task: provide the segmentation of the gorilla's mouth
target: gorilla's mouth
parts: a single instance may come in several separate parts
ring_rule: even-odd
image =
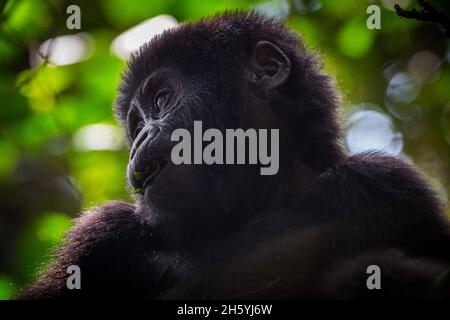
[[[163,169],[169,162],[164,160],[160,161],[154,160],[150,162],[150,163],[143,172],[135,171],[133,174],[134,180],[140,185],[136,188],[134,188],[134,193],[143,194],[147,187],[148,187],[152,184],[156,177],[160,174]]]

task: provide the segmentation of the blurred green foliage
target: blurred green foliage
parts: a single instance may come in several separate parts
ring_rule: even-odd
[[[103,131],[116,127],[112,107],[121,73],[126,63],[111,52],[111,43],[119,34],[147,19],[162,14],[168,14],[182,22],[229,10],[253,8],[282,18],[303,37],[307,45],[320,52],[327,71],[333,74],[343,94],[343,105],[348,112],[352,105],[370,102],[392,119],[394,127],[401,133],[404,141],[403,153],[413,159],[435,183],[445,198],[450,185],[450,58],[449,43],[437,26],[399,18],[384,6],[392,1],[276,0],[162,0],[142,1],[114,0],[92,1],[30,0],[0,0],[0,202],[0,299],[10,299],[16,290],[34,279],[35,274],[47,261],[50,248],[61,241],[63,232],[70,227],[71,221],[82,209],[113,199],[133,200],[126,187],[125,170],[128,157],[127,147],[120,141],[109,147],[90,148],[76,147],[79,130],[95,124],[103,124]],[[47,58],[39,65],[37,52],[41,43],[57,36],[78,34],[80,30],[67,30],[66,25],[66,7],[75,3],[81,7],[82,33],[89,36],[90,52],[83,61],[61,66],[53,66]],[[438,60],[437,65],[424,70],[432,69],[432,78],[421,82],[413,101],[403,104],[385,99],[390,71],[417,70],[415,64],[407,66],[410,58],[420,51],[431,52]],[[381,6],[381,30],[367,30],[366,25],[366,8],[371,2]],[[430,1],[442,10],[448,10],[449,4]]]

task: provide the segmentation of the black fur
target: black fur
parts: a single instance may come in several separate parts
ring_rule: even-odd
[[[297,36],[276,21],[253,14],[231,13],[187,24],[159,36],[144,46],[131,60],[121,86],[117,106],[117,117],[127,129],[133,149],[138,151],[131,158],[128,175],[132,184],[137,184],[132,175],[141,162],[149,158],[162,160],[171,146],[168,132],[180,127],[191,129],[193,120],[202,120],[205,127],[228,128],[280,128],[280,172],[274,176],[260,176],[252,166],[205,166],[175,167],[168,164],[145,194],[137,196],[136,206],[115,201],[93,209],[80,216],[67,236],[66,243],[56,252],[53,262],[37,283],[24,291],[20,298],[111,297],[164,299],[179,298],[363,298],[445,297],[449,290],[439,282],[450,265],[450,230],[441,201],[423,177],[409,164],[402,160],[374,153],[346,156],[339,144],[338,95],[329,77],[323,74],[314,54],[306,50]],[[278,88],[267,90],[249,84],[245,77],[254,46],[261,40],[270,41],[281,49],[292,63],[289,78]],[[148,120],[148,136],[133,137],[132,131],[139,116],[135,109],[145,107],[149,100],[144,83],[154,71],[174,83],[175,96],[163,122]],[[368,290],[365,285],[368,275],[364,272],[369,264],[379,264],[382,272],[382,290]],[[79,265],[82,271],[82,290],[66,290],[67,265]]]

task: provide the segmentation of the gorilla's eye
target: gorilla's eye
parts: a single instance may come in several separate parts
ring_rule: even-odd
[[[158,114],[168,105],[169,101],[169,92],[167,91],[162,91],[155,95],[154,102],[154,104],[156,111]]]
[[[133,139],[135,139],[140,132],[145,126],[145,124],[144,120],[140,120],[142,121],[139,121],[133,133]]]

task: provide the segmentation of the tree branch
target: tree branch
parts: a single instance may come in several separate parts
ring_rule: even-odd
[[[394,7],[398,16],[403,17],[409,19],[414,19],[425,22],[429,22],[439,24],[443,29],[445,36],[450,38],[450,19],[447,15],[442,12],[437,10],[429,4],[427,0],[418,0],[417,2],[422,8],[420,11],[416,9],[408,10],[402,9],[397,3]]]

